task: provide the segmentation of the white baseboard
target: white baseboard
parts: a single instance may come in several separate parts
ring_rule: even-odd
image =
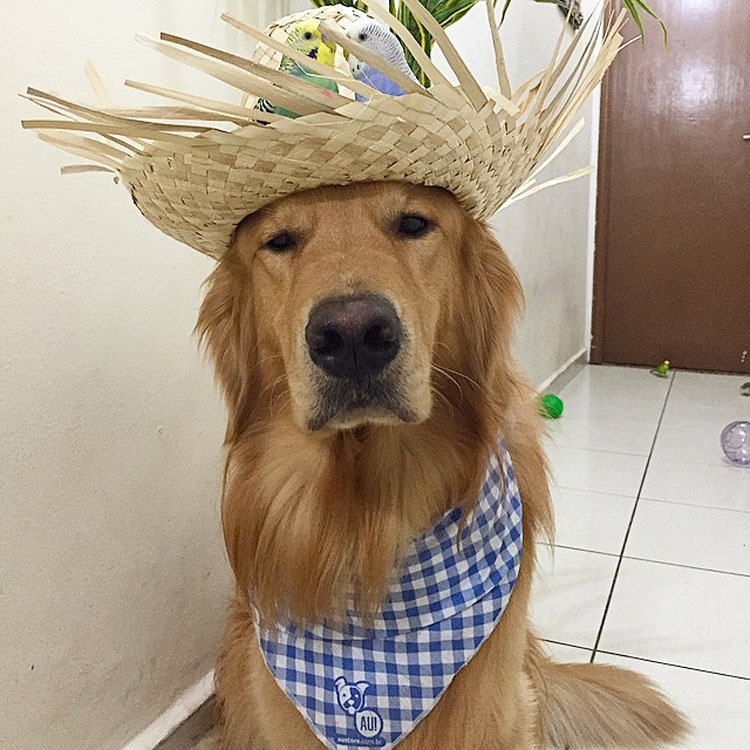
[[[203,677],[186,691],[145,729],[129,742],[122,750],[152,750],[170,735],[211,697],[214,691],[214,671],[212,670]]]
[[[541,392],[548,388],[554,381],[579,360],[586,355],[587,349],[584,347],[565,362],[560,368],[538,385],[538,390]]]

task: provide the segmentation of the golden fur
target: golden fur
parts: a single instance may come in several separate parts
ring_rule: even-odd
[[[627,671],[593,666],[553,665],[541,654],[530,631],[527,614],[536,540],[552,531],[547,473],[534,394],[510,357],[511,332],[521,301],[521,287],[510,263],[486,226],[470,218],[446,191],[394,183],[323,188],[285,198],[242,222],[232,247],[211,275],[197,327],[211,354],[228,407],[227,454],[222,517],[226,546],[237,583],[217,672],[223,747],[227,750],[311,750],[322,747],[264,666],[255,637],[246,591],[252,591],[260,616],[269,623],[285,617],[301,623],[336,617],[348,592],[354,592],[359,610],[371,614],[381,600],[403,545],[456,503],[473,503],[496,435],[503,435],[513,460],[524,505],[524,555],[515,591],[498,627],[425,720],[398,746],[404,750],[535,750],[544,746],[652,748],[678,738],[685,728],[682,718],[645,680]],[[399,406],[321,415],[320,375],[306,354],[303,331],[312,305],[326,297],[363,292],[382,294],[393,303],[408,335],[396,366]],[[394,229],[403,215],[425,216],[432,229],[418,238],[400,236]],[[287,253],[272,252],[265,243],[280,233],[290,233],[296,242]]]

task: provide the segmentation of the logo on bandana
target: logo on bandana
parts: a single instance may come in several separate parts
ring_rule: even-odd
[[[383,720],[376,711],[366,708],[366,692],[370,687],[370,683],[364,682],[348,683],[344,677],[337,677],[334,683],[339,706],[347,715],[353,718],[354,726],[357,735],[341,736],[336,737],[337,744],[362,747],[382,747],[386,741],[380,736],[383,730]]]

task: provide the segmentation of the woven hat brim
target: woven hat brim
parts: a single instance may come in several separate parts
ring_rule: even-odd
[[[182,107],[123,110],[104,106],[87,107],[32,89],[28,98],[71,119],[26,121],[25,127],[36,128],[45,141],[99,163],[95,168],[114,171],[120,176],[142,214],[164,233],[214,258],[220,258],[229,246],[236,226],[246,216],[285,195],[322,186],[386,180],[443,187],[453,193],[470,214],[480,219],[491,217],[502,205],[541,189],[535,178],[546,152],[558,141],[553,157],[569,142],[572,133],[562,137],[620,49],[625,12],[609,25],[601,44],[597,45],[602,18],[577,33],[564,50],[562,33],[549,66],[513,92],[508,82],[493,10],[488,16],[494,41],[500,91],[481,89],[437,23],[415,0],[407,0],[440,44],[460,83],[454,85],[422,54],[420,58],[435,82],[428,90],[415,83],[406,95],[392,98],[373,91],[367,104],[352,101],[356,84],[339,71],[328,71],[339,83],[341,95],[313,92],[277,69],[287,32],[302,18],[317,17],[341,46],[360,56],[363,50],[342,35],[357,16],[342,5],[312,10],[285,18],[263,33],[229,17],[230,22],[263,40],[249,60],[178,37],[163,35],[161,42],[148,42],[159,51],[233,85],[248,95],[280,97],[292,110],[308,112],[297,119],[268,115],[244,106],[214,101],[146,85],[136,86],[180,100]],[[394,18],[390,25],[417,54],[421,47]],[[228,122],[230,129],[207,125],[203,119]],[[395,71],[382,61],[382,71],[395,77]]]

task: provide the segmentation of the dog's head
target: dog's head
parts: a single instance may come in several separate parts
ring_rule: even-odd
[[[392,425],[423,422],[431,414],[436,377],[479,379],[504,337],[490,327],[505,324],[500,315],[516,296],[515,276],[488,231],[469,218],[447,191],[396,183],[373,183],[353,186],[324,188],[287,197],[248,217],[238,228],[233,246],[212,277],[199,324],[209,339],[230,404],[230,437],[243,428],[259,404],[270,409],[288,407],[296,423],[308,431],[349,429],[368,424]],[[488,245],[497,258],[486,259]],[[505,295],[506,299],[490,299],[491,294]]]
[[[338,677],[335,682],[336,691],[339,704],[343,710],[352,716],[364,708],[365,702],[365,694],[370,686],[367,682],[347,683],[343,677]]]
[[[252,592],[255,609],[270,620],[288,616],[300,622],[337,617],[353,594],[359,611],[373,611],[381,600],[399,548],[458,500],[473,501],[484,472],[486,451],[494,447],[508,395],[517,385],[508,351],[512,319],[520,290],[510,263],[487,228],[469,216],[452,195],[442,190],[388,182],[321,189],[285,198],[247,218],[238,229],[234,243],[211,276],[198,324],[213,357],[228,403],[228,461],[222,512],[225,542],[241,591]]]

